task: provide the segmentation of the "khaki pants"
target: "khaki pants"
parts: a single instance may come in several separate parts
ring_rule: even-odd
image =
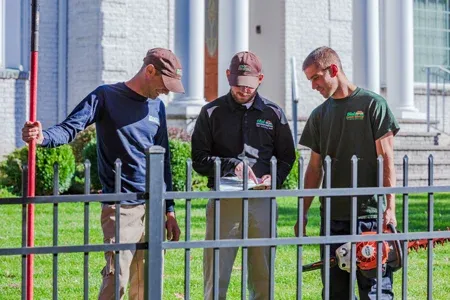
[[[250,299],[269,299],[269,279],[270,257],[270,247],[248,247],[248,286]],[[242,239],[242,199],[222,199],[220,202],[220,239]],[[248,238],[266,238],[270,237],[270,199],[249,199],[249,219]],[[219,271],[219,299],[226,299],[227,291],[234,262],[238,248],[220,248]],[[213,298],[213,249],[209,248],[204,250],[204,299],[209,300]],[[208,202],[206,214],[206,240],[214,240],[214,199]]]
[[[130,284],[129,295],[129,300],[139,300],[144,299],[144,274],[143,270],[144,258],[144,251],[125,250],[120,252],[119,265],[120,299],[123,299],[129,281]],[[145,205],[120,205],[120,243],[136,243],[144,241],[144,228]],[[115,299],[115,270],[114,266],[115,256],[115,252],[105,252],[106,265],[101,272],[103,279],[100,289],[99,296],[99,300]],[[104,236],[104,243],[108,244],[115,243],[115,205],[108,205],[102,204],[101,223]]]

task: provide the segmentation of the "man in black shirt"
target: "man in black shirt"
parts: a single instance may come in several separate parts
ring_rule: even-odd
[[[260,60],[254,53],[246,51],[237,53],[232,59],[227,74],[230,86],[230,92],[203,107],[197,120],[192,139],[192,156],[194,169],[199,173],[208,177],[208,184],[212,189],[214,180],[214,162],[217,156],[221,159],[221,176],[234,176],[243,177],[243,158],[247,156],[249,160],[248,177],[256,183],[265,183],[270,188],[271,177],[270,172],[270,160],[273,155],[277,158],[276,184],[280,187],[292,168],[295,158],[295,152],[292,135],[286,118],[280,107],[259,95],[257,90],[263,79]],[[269,299],[269,247],[253,247],[248,249],[248,275],[250,299]],[[220,204],[220,239],[238,239],[242,237],[242,199],[221,199]],[[270,238],[270,200],[266,199],[249,199],[249,225],[248,234],[249,238]],[[220,252],[219,299],[225,299],[237,248],[222,248]],[[204,249],[204,281],[205,299],[212,299],[213,277],[213,249]],[[206,239],[213,240],[214,226],[214,205],[211,200],[207,206],[207,217]]]
[[[356,86],[347,79],[337,53],[329,47],[320,47],[310,53],[303,63],[303,70],[313,89],[319,91],[326,101],[314,109],[306,124],[299,143],[311,149],[311,158],[307,168],[304,180],[305,188],[319,188],[323,177],[323,162],[326,156],[331,157],[331,188],[351,188],[351,156],[356,155],[358,159],[358,174],[357,183],[358,187],[377,187],[377,157],[381,155],[383,159],[383,185],[389,187],[395,185],[396,179],[393,156],[394,137],[399,130],[399,126],[386,101],[382,96]],[[351,200],[349,196],[331,197],[331,220],[330,227],[331,235],[346,235],[351,233]],[[357,232],[377,231],[377,197],[372,195],[357,197],[357,222]],[[349,290],[350,274],[336,266],[330,269],[330,299],[349,299]],[[376,299],[376,278],[367,278],[358,270],[357,275],[360,299]],[[383,210],[383,223],[396,225],[395,206],[395,195],[389,194]],[[382,299],[389,299],[393,298],[392,285],[392,271],[388,266],[382,280]],[[306,215],[314,197],[305,197],[304,218],[306,227]],[[321,205],[321,234],[324,234],[324,209]],[[333,243],[330,255],[335,256],[335,250],[341,245]],[[298,221],[294,229],[298,236]]]

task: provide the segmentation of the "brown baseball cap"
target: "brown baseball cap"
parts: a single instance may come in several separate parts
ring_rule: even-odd
[[[229,68],[231,74],[228,79],[230,86],[247,86],[253,88],[257,88],[259,84],[259,75],[261,75],[262,65],[258,57],[253,53],[249,51],[243,51],[235,54],[232,59]]]
[[[162,78],[165,86],[169,91],[177,93],[184,93],[185,91],[183,85],[181,81],[182,73],[182,67],[180,61],[176,55],[170,50],[162,48],[155,48],[148,50],[146,57],[143,60],[145,65],[152,64],[158,71],[162,73]]]

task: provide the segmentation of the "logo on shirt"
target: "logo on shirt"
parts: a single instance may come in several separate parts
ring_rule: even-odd
[[[266,129],[273,130],[273,123],[269,120],[258,119],[256,122],[256,127],[258,127]]]
[[[156,117],[150,115],[148,118],[149,121],[153,123],[155,123],[159,126],[160,124],[159,119],[160,118]]]
[[[347,112],[346,119],[347,120],[363,120],[364,118],[364,112],[362,111],[358,111],[354,112]]]

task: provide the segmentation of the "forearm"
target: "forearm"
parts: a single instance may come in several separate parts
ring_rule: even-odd
[[[308,166],[305,175],[304,184],[304,188],[307,189],[316,189],[320,188],[323,176],[323,170],[321,169],[313,168],[310,166]],[[306,215],[308,212],[314,198],[315,197],[305,197],[304,200],[304,214]]]
[[[46,130],[43,130],[43,135],[44,139],[41,145],[43,147],[52,148],[60,146],[66,144],[70,143],[76,136],[79,131],[73,128],[62,123],[51,127]]]
[[[193,167],[195,171],[204,176],[214,177],[215,171],[215,161],[218,156],[212,156],[210,155],[197,153],[193,158]],[[221,162],[221,176],[224,176],[233,173],[235,168],[237,164],[241,162],[238,158],[220,158]]]
[[[386,187],[395,187],[396,185],[396,175],[394,163],[394,158],[392,157],[385,157],[383,161],[383,186]],[[387,203],[387,209],[390,209],[395,212],[395,194],[388,194],[386,195]]]
[[[75,107],[68,117],[62,122],[43,131],[43,135],[44,139],[41,146],[46,147],[55,147],[69,143],[74,139],[78,133],[90,125],[97,121],[100,109],[99,98],[96,96],[95,91],[89,95]]]

